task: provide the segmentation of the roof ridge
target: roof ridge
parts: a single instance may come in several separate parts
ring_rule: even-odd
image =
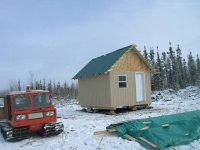
[[[106,72],[115,64],[117,60],[121,58],[121,56],[133,46],[135,45],[130,45],[116,50],[112,52],[108,53],[104,55],[102,55],[93,59],[80,70],[73,78],[74,79],[78,79],[78,78],[91,76],[97,74],[101,74]]]
[[[133,46],[134,45],[128,45],[130,46],[126,46],[111,52],[105,54],[92,59],[92,60],[102,57],[104,57],[111,54],[121,50],[128,47]],[[130,48],[126,49],[128,50]]]

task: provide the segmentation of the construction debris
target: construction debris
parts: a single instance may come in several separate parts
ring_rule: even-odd
[[[115,133],[119,136],[130,141],[136,141],[138,142],[146,148],[149,149],[163,149],[168,147],[171,146],[183,145],[188,144],[194,140],[199,139],[200,137],[200,132],[199,128],[200,124],[200,110],[196,111],[195,111],[178,114],[158,117],[143,119],[134,120],[126,122],[121,122],[117,124],[111,124],[111,125],[107,127],[107,129],[103,131],[99,131],[95,132],[95,135],[110,133]]]
[[[113,128],[114,129],[110,129],[99,131],[94,132],[94,136],[95,135],[103,134],[116,132],[117,130]]]

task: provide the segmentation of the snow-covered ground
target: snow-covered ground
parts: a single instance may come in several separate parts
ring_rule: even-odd
[[[103,130],[109,125],[113,123],[130,120],[158,116],[179,113],[189,111],[196,110],[200,108],[200,89],[196,87],[188,87],[188,88],[175,92],[172,90],[167,90],[160,92],[154,92],[153,96],[154,100],[151,106],[154,108],[150,109],[146,109],[121,113],[114,115],[107,115],[99,113],[89,113],[83,112],[81,108],[78,104],[73,101],[66,103],[57,104],[58,110],[59,121],[64,123],[65,127],[65,131],[61,134],[57,136],[45,138],[42,138],[38,136],[33,136],[28,139],[18,142],[11,143],[5,141],[0,134],[0,150],[40,150],[109,150],[113,149],[126,150],[128,149],[133,150],[140,150],[144,149],[140,144],[134,141],[130,141],[123,139],[119,137],[114,134],[94,135],[93,133],[96,131]],[[196,140],[190,144],[186,145],[168,148],[168,149],[183,150],[200,149],[200,140]]]

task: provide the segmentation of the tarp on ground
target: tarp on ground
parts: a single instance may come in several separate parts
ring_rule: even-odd
[[[196,111],[188,112],[177,114],[165,116],[155,117],[144,119],[142,119],[134,120],[122,123],[114,124],[112,124],[106,128],[109,129],[116,129],[118,135],[123,138],[127,138],[124,136],[127,134],[133,137],[142,145],[146,148],[149,149],[153,149],[153,147],[148,144],[140,139],[141,136],[157,146],[158,149],[161,149],[172,146],[184,145],[188,144],[193,141],[200,138],[200,110]],[[163,127],[164,124],[169,124],[169,126],[167,127]],[[140,130],[146,128],[148,130]]]

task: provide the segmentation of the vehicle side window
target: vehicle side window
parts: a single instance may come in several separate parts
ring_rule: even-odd
[[[4,103],[4,98],[0,98],[0,108],[4,108],[5,104],[4,105],[5,101]]]
[[[18,109],[23,108],[21,109],[26,108],[30,108],[31,106],[31,102],[29,97],[27,96],[14,96],[13,99],[13,104],[14,108]]]
[[[44,99],[45,103],[46,107],[47,106],[51,105],[51,101],[48,95],[46,94],[42,94],[42,98]]]

